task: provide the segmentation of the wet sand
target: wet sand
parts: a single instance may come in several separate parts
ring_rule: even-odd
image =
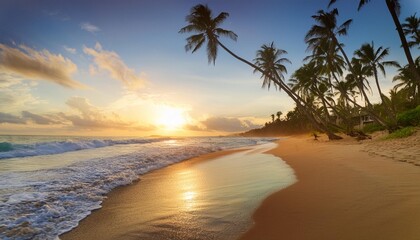
[[[298,179],[297,183],[272,195],[265,200],[252,216],[256,224],[239,239],[285,239],[289,240],[318,239],[322,240],[349,239],[379,239],[383,240],[390,239],[420,239],[420,167],[395,160],[391,158],[366,152],[366,144],[371,149],[389,144],[385,142],[366,142],[362,144],[353,140],[345,140],[334,143],[315,141],[306,136],[298,138],[292,138],[280,143],[279,147],[269,153],[280,156],[295,170]]]
[[[370,141],[362,143],[347,139],[338,142],[316,141],[307,136],[301,136],[279,141],[279,146],[268,153],[281,157],[290,166],[294,169],[298,182],[269,196],[261,203],[252,216],[254,223],[243,235],[238,230],[232,235],[224,235],[225,239],[234,238],[234,234],[241,234],[240,239],[276,239],[299,240],[374,239],[406,239],[420,239],[420,167],[402,161],[377,151],[382,147],[392,143]],[[130,206],[142,204],[136,196],[144,190],[136,184],[113,191],[101,210],[95,212],[81,223],[79,227],[61,237],[65,239],[170,239],[172,238],[144,238],[137,230],[142,228],[133,223],[138,213],[130,211]],[[162,170],[167,171],[185,170],[199,163],[207,162],[215,157],[224,156],[233,152],[223,152],[208,155],[194,160],[181,163]],[[188,225],[192,220],[180,217],[178,223]],[[215,239],[211,236],[195,235],[192,239]],[[215,227],[212,231],[225,233],[227,230]],[[122,218],[116,214],[128,210],[130,214],[124,214]],[[407,148],[399,146],[394,140],[393,147],[400,149]],[[189,239],[180,235],[171,239]],[[165,186],[155,191],[169,191]],[[151,175],[151,181],[159,175]],[[125,222],[123,227],[115,223]],[[147,183],[147,178],[141,181]],[[151,205],[152,210],[157,207]],[[178,229],[181,234],[183,229]],[[111,235],[117,233],[122,235]]]
[[[246,231],[252,224],[252,214],[265,198],[275,192],[294,183],[296,179],[291,168],[278,158],[270,154],[262,153],[277,146],[274,142],[241,150],[227,151],[209,154],[173,165],[141,176],[141,180],[131,185],[115,189],[109,194],[107,199],[103,202],[102,207],[80,222],[80,225],[68,233],[60,236],[61,239],[90,239],[183,239],[235,239]]]

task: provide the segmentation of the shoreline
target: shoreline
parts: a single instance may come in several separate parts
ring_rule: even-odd
[[[265,198],[253,212],[252,217],[253,224],[236,238],[240,239],[318,239],[322,240],[335,239],[417,239],[420,234],[418,223],[420,216],[420,207],[417,202],[420,197],[420,186],[415,185],[420,181],[420,168],[399,160],[393,161],[391,156],[387,158],[377,153],[378,145],[389,146],[389,142],[384,143],[371,141],[361,143],[351,139],[346,139],[336,142],[329,142],[322,138],[318,142],[306,135],[287,137],[277,141],[278,146],[266,153],[279,157],[283,160],[293,169],[298,181],[286,188],[275,192]],[[105,207],[109,209],[118,208],[123,201],[130,201],[134,204],[135,198],[128,199],[120,194],[127,192],[129,188],[136,188],[137,183],[126,186],[119,187],[110,193],[100,209],[81,221],[77,227],[69,232],[60,235],[60,239],[98,239],[97,234],[107,235],[107,231],[115,231],[115,226],[110,226],[96,230],[91,229],[102,218],[109,218],[113,216],[104,211]],[[207,154],[169,166],[186,168],[245,150],[230,150]],[[107,204],[112,199],[113,204]]]
[[[107,217],[106,213],[103,213],[109,209],[116,208],[119,202],[134,201],[136,199],[128,199],[120,196],[125,192],[135,191],[139,182],[142,181],[141,176],[135,181],[128,185],[119,186],[107,193],[105,199],[101,204],[101,208],[93,210],[90,215],[81,220],[77,226],[69,231],[59,235],[59,239],[63,240],[84,239],[100,239],[96,236],[102,236],[108,231],[116,231],[111,225],[109,229],[103,227],[97,230],[92,230],[97,227],[97,221]],[[146,176],[161,171],[171,167],[182,166],[187,168],[192,165],[201,163],[207,161],[211,161],[212,159],[247,150],[245,149],[233,149],[220,151],[209,153],[173,164],[150,172],[142,176]]]
[[[59,236],[62,240],[71,239],[218,239],[236,239],[252,225],[252,214],[266,197],[282,188],[294,183],[295,177],[292,169],[276,157],[265,152],[278,146],[275,142],[243,148],[210,153],[151,172],[142,176],[138,182],[130,185],[119,187],[110,192],[102,204],[102,208],[95,211],[80,222],[78,226],[70,231]]]
[[[253,215],[254,225],[243,235],[239,239],[243,240],[254,239],[332,239],[418,239],[420,232],[418,221],[420,217],[420,207],[418,203],[420,196],[420,168],[373,153],[373,148],[387,143],[372,142],[368,144],[357,142],[351,139],[337,142],[323,142],[300,136],[289,138],[281,143],[279,148],[269,152],[280,157],[295,170],[298,180],[294,185],[273,194],[266,198]],[[372,150],[367,152],[366,147]]]

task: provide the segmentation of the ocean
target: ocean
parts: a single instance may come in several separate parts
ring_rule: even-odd
[[[130,184],[146,173],[190,158],[212,152],[229,149],[238,148],[272,142],[275,138],[210,137],[156,138],[88,137],[44,136],[0,136],[0,239],[57,239],[59,235],[77,226],[78,222],[90,214],[92,210],[100,208],[103,200],[108,192],[118,186]]]

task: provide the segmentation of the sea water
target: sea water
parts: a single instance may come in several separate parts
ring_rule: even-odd
[[[78,222],[90,214],[92,210],[100,208],[102,201],[107,193],[117,186],[129,184],[138,179],[140,175],[162,167],[210,152],[255,145],[275,141],[273,138],[210,137],[178,138],[116,138],[36,136],[0,136],[0,239],[55,239],[61,234],[77,226]]]

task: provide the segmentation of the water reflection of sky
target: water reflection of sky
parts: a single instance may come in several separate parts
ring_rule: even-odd
[[[241,152],[226,156],[210,161],[199,162],[180,169],[173,177],[167,179],[168,183],[161,185],[164,191],[168,193],[168,204],[173,206],[167,208],[166,217],[150,221],[146,227],[145,236],[173,239],[181,235],[185,239],[234,239],[251,224],[251,215],[253,211],[266,196],[275,191],[288,186],[296,181],[293,170],[278,158],[271,155],[262,153],[273,147],[272,143],[263,147],[259,146],[248,151]],[[170,192],[176,193],[174,198],[170,197]],[[164,204],[157,201],[157,204]]]

